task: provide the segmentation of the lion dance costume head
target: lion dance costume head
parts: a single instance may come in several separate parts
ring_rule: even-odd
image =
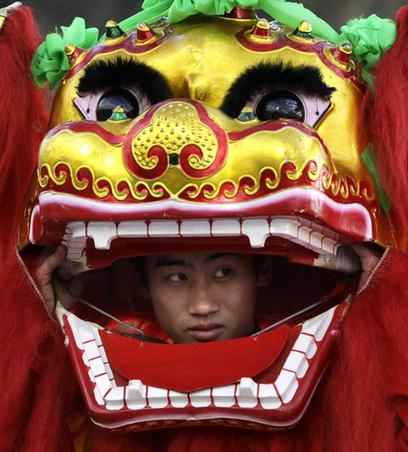
[[[390,302],[396,298],[403,305],[406,281],[403,253],[407,248],[408,90],[407,79],[408,9],[402,8],[395,22],[373,16],[351,21],[338,32],[298,3],[273,0],[245,1],[145,1],[141,12],[121,22],[108,21],[103,36],[79,18],[41,42],[29,8],[16,4],[1,11],[0,47],[2,101],[0,162],[1,236],[1,364],[3,408],[0,412],[0,449],[6,451],[187,451],[191,450],[320,451],[402,451],[408,437],[404,432],[406,380],[395,369],[407,358],[404,346],[407,313]],[[258,298],[256,308],[263,325],[254,335],[225,341],[194,344],[148,343],[139,316],[150,308],[142,300],[132,299],[130,307],[92,285],[85,290],[92,303],[68,308],[58,302],[54,313],[47,310],[33,276],[42,250],[63,244],[68,252],[62,270],[74,275],[103,269],[120,275],[120,262],[127,258],[142,266],[142,256],[171,252],[208,250],[273,256],[273,282]],[[366,287],[357,289],[361,265],[351,247],[362,242],[376,249],[390,249],[378,271],[388,282],[382,285],[378,274]],[[48,109],[37,84],[57,88]],[[118,323],[139,324],[138,334],[123,334]]]

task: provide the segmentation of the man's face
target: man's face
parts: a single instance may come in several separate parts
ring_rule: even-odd
[[[147,257],[147,272],[150,295],[157,321],[170,337],[177,343],[205,342],[209,341],[230,339],[244,336],[253,332],[255,328],[254,314],[255,308],[257,280],[253,257],[244,255],[213,253],[179,253],[170,255]]]

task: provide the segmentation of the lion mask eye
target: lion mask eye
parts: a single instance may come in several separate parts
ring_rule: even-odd
[[[267,121],[283,119],[295,120],[306,124],[311,127],[316,127],[330,108],[331,104],[331,95],[334,89],[327,86],[323,81],[319,70],[313,67],[305,67],[295,68],[281,64],[271,64],[264,63],[250,68],[240,76],[231,86],[221,108],[226,114],[242,122],[257,121]]]
[[[77,91],[78,95],[74,100],[74,104],[86,120],[105,121],[110,119],[119,120],[134,119],[143,113],[154,104],[172,97],[171,91],[165,79],[159,72],[140,62],[118,58],[117,60],[92,63],[85,69],[85,73],[80,80]]]
[[[113,87],[100,92],[84,94],[78,97],[74,100],[74,104],[82,114],[86,120],[102,121],[106,121],[114,118],[123,120],[136,118],[150,107],[152,104],[146,95],[137,87]]]
[[[295,92],[288,90],[279,89],[270,91],[262,91],[255,95],[242,110],[237,119],[242,122],[255,121],[266,121],[282,119],[289,119],[298,121],[306,124],[311,127],[316,127],[325,114],[330,108],[331,104],[330,100],[323,99],[317,95],[309,95],[299,92]]]

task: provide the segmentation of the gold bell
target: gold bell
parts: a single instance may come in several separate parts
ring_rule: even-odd
[[[352,44],[348,42],[346,42],[341,44],[335,49],[333,53],[335,57],[341,64],[345,65],[349,65],[350,62],[352,57],[353,47],[352,49]]]
[[[75,62],[79,56],[82,52],[82,49],[79,48],[74,45],[69,44],[64,47],[64,52],[66,56],[67,56],[71,66],[73,66]]]
[[[157,37],[153,30],[148,26],[144,23],[140,23],[137,27],[136,32],[136,44],[139,45],[146,44],[147,42],[157,38]]]
[[[106,37],[109,39],[115,39],[120,37],[124,35],[125,33],[121,28],[117,22],[113,20],[108,20],[105,25],[106,33]]]
[[[301,21],[299,24],[298,28],[294,31],[294,35],[307,39],[312,39],[312,35],[313,29],[312,25],[309,22],[305,21]]]
[[[270,24],[266,19],[262,18],[263,19],[259,19],[253,28],[251,32],[251,37],[253,37],[259,39],[263,39],[267,40],[271,38],[272,32]]]

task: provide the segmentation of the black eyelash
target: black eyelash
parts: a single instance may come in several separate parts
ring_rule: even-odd
[[[306,66],[294,67],[288,64],[279,63],[275,64],[262,62],[255,66],[248,69],[238,77],[231,86],[221,106],[221,110],[231,117],[235,118],[239,115],[245,105],[256,92],[265,87],[274,87],[287,89],[301,92],[307,95],[314,95],[325,99],[329,98],[335,89],[328,86],[323,82],[321,73],[318,69],[310,66]]]
[[[78,93],[96,93],[111,88],[116,88],[130,86],[137,84],[140,89],[146,94],[152,103],[156,103],[172,97],[171,91],[165,78],[157,71],[140,62],[119,58],[113,61],[99,61],[87,67],[84,75],[80,80],[78,88]]]

